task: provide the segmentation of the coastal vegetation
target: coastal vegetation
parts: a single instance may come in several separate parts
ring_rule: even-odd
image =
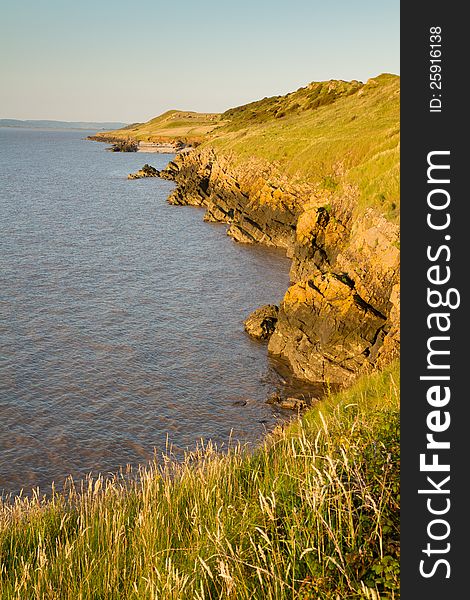
[[[399,368],[396,363],[381,372],[365,376],[343,393],[331,395],[289,425],[276,428],[254,452],[238,447],[219,454],[209,443],[186,455],[182,462],[174,462],[170,452],[133,476],[128,473],[111,480],[91,479],[77,489],[70,483],[67,493],[44,498],[37,492],[31,498],[20,497],[0,505],[0,595],[2,599],[48,598],[73,599],[85,598],[120,599],[271,599],[296,598],[305,600],[398,598],[399,548]]]
[[[229,121],[209,143],[220,152],[232,152],[240,162],[252,156],[275,163],[291,181],[314,183],[327,196],[341,194],[348,183],[359,190],[358,207],[364,210],[371,205],[393,221],[399,220],[399,76],[383,74],[364,83],[336,81],[315,83],[283,97],[262,100],[224,113],[222,118]]]

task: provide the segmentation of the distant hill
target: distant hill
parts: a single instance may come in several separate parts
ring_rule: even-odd
[[[6,119],[0,119],[0,127],[40,128],[55,129],[67,129],[90,130],[102,130],[119,129],[128,125],[121,122],[74,122],[50,120],[28,120]]]
[[[221,124],[220,115],[216,113],[200,113],[191,111],[170,110],[144,123],[135,123],[116,131],[108,131],[100,133],[92,138],[101,141],[113,141],[127,139],[146,142],[163,142],[178,140],[189,143],[201,142]]]

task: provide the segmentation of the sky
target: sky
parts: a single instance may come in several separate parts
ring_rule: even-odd
[[[399,74],[399,0],[231,0],[163,0],[0,0],[0,118],[140,122],[145,121],[169,109],[217,112],[268,96],[283,94],[315,81],[338,79],[364,81],[383,72]]]

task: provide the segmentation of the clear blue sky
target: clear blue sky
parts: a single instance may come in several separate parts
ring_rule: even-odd
[[[1,0],[0,8],[0,118],[117,121],[132,122],[146,120],[170,108],[216,112],[264,97],[292,91],[310,82],[336,78],[365,80],[384,72],[399,73],[399,0],[232,0],[176,0],[164,2],[160,0]]]

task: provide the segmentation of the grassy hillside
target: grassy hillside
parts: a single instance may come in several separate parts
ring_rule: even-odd
[[[2,599],[55,598],[75,600],[79,598],[188,600],[229,598],[246,599],[299,599],[398,598],[399,571],[399,445],[398,366],[360,381],[355,386],[308,411],[300,421],[275,431],[252,455],[236,448],[227,455],[216,454],[210,446],[188,455],[182,465],[165,459],[161,468],[155,465],[142,471],[134,484],[121,479],[106,484],[101,478],[90,482],[79,492],[73,491],[67,499],[58,495],[49,501],[18,499],[13,506],[0,504],[0,595]]]
[[[353,184],[359,188],[359,203],[374,206],[396,221],[399,214],[399,76],[384,74],[365,83],[333,81],[312,84],[286,96],[267,99],[228,111],[221,116],[228,124],[214,132],[209,144],[226,153],[233,152],[241,161],[253,156],[277,163],[290,178],[314,183],[331,194],[345,184]]]
[[[306,86],[286,95],[267,98],[238,107],[230,109],[223,113],[223,119],[230,121],[225,130],[236,130],[251,125],[268,122],[274,119],[281,119],[289,115],[304,113],[333,103],[337,100],[352,94],[361,89],[362,85],[359,81],[348,82],[337,80],[323,82],[313,82]]]
[[[158,142],[164,142],[177,140],[181,140],[185,142],[200,142],[208,136],[216,127],[220,125],[220,115],[215,113],[201,113],[186,111],[170,110],[155,118],[147,122],[133,124],[121,129],[96,134],[96,138],[132,139],[137,141]]]

